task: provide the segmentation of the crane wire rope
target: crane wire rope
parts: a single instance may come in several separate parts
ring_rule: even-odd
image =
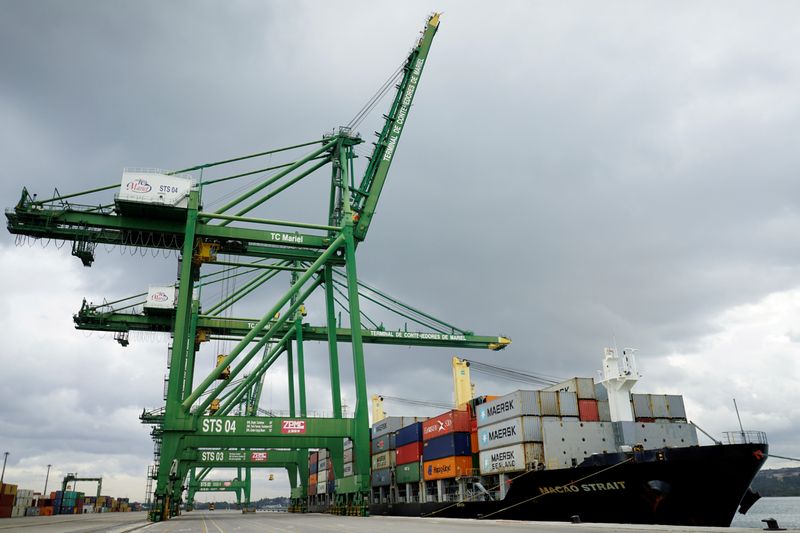
[[[514,381],[526,383],[532,383],[547,386],[554,385],[564,380],[554,377],[541,374],[536,374],[521,370],[512,368],[502,367],[467,359],[463,359],[468,362],[471,370],[481,373]]]
[[[406,63],[405,59],[383,83],[380,87],[368,100],[364,105],[348,123],[346,126],[352,130],[358,127],[363,121],[372,111],[379,102],[383,99],[402,72]]]

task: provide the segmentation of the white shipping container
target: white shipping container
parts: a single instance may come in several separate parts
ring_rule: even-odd
[[[323,469],[323,470],[317,472],[317,480],[318,482],[322,482],[327,481],[328,477],[327,475],[328,473],[327,469]]]
[[[396,466],[396,454],[395,450],[389,450],[372,456],[372,469],[377,470]]]
[[[343,475],[344,477],[348,477],[353,475],[353,465],[351,462],[347,462],[344,464],[343,471]]]
[[[542,442],[541,418],[537,416],[525,416],[499,422],[479,428],[478,433],[478,442],[479,450],[486,450],[494,448],[507,446],[524,442],[531,442],[535,441]]]
[[[509,394],[486,403],[477,406],[477,425],[480,427],[519,416],[536,415],[540,414],[538,395],[539,391],[522,390],[518,390]]]
[[[669,418],[674,418],[686,420],[686,413],[685,409],[684,400],[681,395],[667,395],[667,405],[669,413]]]
[[[543,447],[541,443],[522,443],[514,445],[485,451],[481,451],[479,457],[481,474],[485,475],[509,472],[514,472],[523,471],[533,467],[543,462]]]
[[[139,171],[125,170],[122,176],[121,187],[117,199],[123,201],[184,208],[188,207],[188,198],[192,183],[190,179],[152,171]]]
[[[667,397],[664,395],[650,395],[651,408],[652,412],[652,416],[656,418],[668,418],[669,414],[667,401]]]
[[[175,308],[176,302],[177,290],[175,286],[149,286],[147,297],[143,307],[146,309],[155,309],[170,310]]]
[[[345,449],[343,453],[343,459],[345,463],[348,463],[353,461],[353,448],[351,447],[352,448]]]
[[[541,391],[539,395],[541,411],[541,415],[546,416],[560,416],[560,411],[558,399],[558,393],[554,391]]]
[[[327,481],[317,482],[317,493],[318,495],[325,494],[327,491]]]
[[[575,377],[557,384],[547,387],[541,390],[548,391],[571,392],[577,394],[577,398],[582,399],[598,399],[596,395],[595,386],[593,378],[585,378]]]
[[[318,450],[318,462],[328,457],[328,450],[326,449],[322,449]]]
[[[610,406],[608,400],[598,400],[598,405],[599,421],[606,422],[611,421]]]
[[[631,399],[633,406],[634,416],[638,418],[639,417],[651,418],[653,417],[649,394],[631,394]]]
[[[343,449],[345,450],[352,449],[353,447],[353,442],[352,440],[348,438],[344,438],[343,441]]]
[[[559,397],[559,402],[560,416],[573,417],[579,417],[578,401],[578,397],[576,393],[572,392],[562,392],[564,391],[558,393]]]
[[[326,470],[328,469],[329,459],[327,458],[322,458],[324,459],[319,459],[318,464],[318,471],[322,470]]]
[[[406,426],[417,422],[426,420],[426,418],[410,417],[388,417],[372,425],[372,433],[371,438],[374,439],[383,435],[394,432]]]

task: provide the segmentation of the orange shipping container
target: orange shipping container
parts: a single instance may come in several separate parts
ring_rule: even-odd
[[[471,450],[473,454],[477,453],[479,449],[478,444],[478,434],[476,430],[473,430],[470,435],[470,438]]]
[[[310,474],[309,479],[309,485],[316,485],[318,482],[318,474],[316,473],[312,474]]]
[[[423,463],[423,476],[425,481],[452,478],[470,474],[472,467],[472,455],[466,456],[452,456]]]

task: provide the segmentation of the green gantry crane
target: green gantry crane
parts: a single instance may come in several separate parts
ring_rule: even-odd
[[[136,249],[174,251],[180,256],[178,278],[174,286],[174,303],[164,312],[169,290],[148,295],[148,303],[162,305],[145,314],[122,317],[87,304],[76,317],[77,326],[117,331],[120,343],[127,343],[128,330],[168,330],[173,336],[164,408],[142,416],[153,423],[158,463],[152,474],[155,487],[151,519],[159,522],[179,513],[184,481],[195,468],[234,467],[284,467],[289,469],[293,500],[299,505],[305,496],[308,473],[305,449],[326,447],[331,453],[336,483],[337,502],[351,514],[364,513],[369,491],[370,447],[363,343],[372,342],[502,349],[511,341],[502,337],[480,337],[439,324],[440,331],[423,337],[407,331],[363,328],[355,249],[365,239],[401,136],[438,26],[438,13],[428,18],[423,32],[399,72],[398,88],[361,179],[356,185],[354,149],[364,141],[345,126],[319,140],[167,172],[125,171],[122,183],[40,200],[25,189],[13,211],[7,211],[8,229],[20,239],[48,239],[72,242],[72,252],[86,266],[93,265],[97,245],[119,245]],[[204,312],[194,294],[202,269],[219,267],[262,272],[251,281],[253,289],[281,273],[290,273],[290,286],[261,317],[242,319],[220,317],[215,312],[247,294],[240,294]],[[255,217],[252,212],[327,165],[331,166],[328,209],[324,224]],[[289,367],[289,416],[262,416],[251,408],[238,417],[230,411],[257,390],[262,375],[280,357],[285,357]],[[332,417],[307,416],[303,342],[312,338],[326,343],[330,373]],[[208,334],[237,340],[209,374],[195,383],[195,354]],[[340,387],[338,342],[350,342],[356,397],[354,417],[343,417]],[[230,180],[258,176],[259,182],[214,211],[202,209],[207,190]],[[304,304],[319,287],[323,291],[325,324],[314,327],[302,323]],[[310,150],[301,157],[275,166],[242,169],[260,158],[286,155],[300,149]],[[102,193],[119,187],[119,193],[112,203],[74,203],[77,197]],[[354,450],[353,476],[343,477],[343,438],[351,438]],[[336,301],[344,302],[346,316],[337,320]],[[233,175],[208,176],[234,167]],[[208,409],[216,402],[220,402],[213,414]],[[263,351],[262,361],[251,365]]]

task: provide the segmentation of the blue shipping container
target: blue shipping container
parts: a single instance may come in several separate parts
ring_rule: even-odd
[[[317,473],[318,471],[318,463],[314,462],[309,465],[309,470],[311,474]]]
[[[335,489],[335,480],[331,480],[327,482],[327,493],[330,494],[334,493]]]
[[[388,469],[372,470],[372,486],[375,487],[387,486],[390,485],[391,481],[392,474],[391,469],[387,468]]]
[[[427,440],[423,445],[423,460],[428,461],[453,456],[460,456],[471,455],[470,442],[470,433],[462,432],[458,432]]]
[[[422,422],[416,422],[397,431],[395,439],[397,448],[414,442],[422,441]]]

